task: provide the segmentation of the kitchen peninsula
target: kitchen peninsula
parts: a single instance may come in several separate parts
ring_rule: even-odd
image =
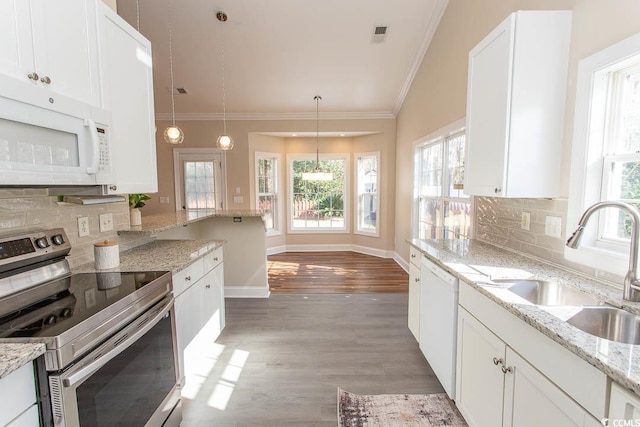
[[[269,296],[269,287],[267,277],[267,267],[265,229],[262,210],[186,210],[143,217],[142,226],[133,226],[128,230],[119,231],[120,235],[132,235],[139,234],[154,237],[160,240],[226,240],[224,248],[225,256],[224,271],[225,297],[258,297],[265,298]]]

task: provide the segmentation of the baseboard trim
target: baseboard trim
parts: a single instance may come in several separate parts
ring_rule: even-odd
[[[225,286],[225,298],[269,298],[270,294],[269,286],[263,287],[259,287],[255,286],[251,287],[243,286]]]
[[[394,252],[393,258],[399,266],[400,265],[408,274],[409,270],[409,263],[405,260],[396,252]]]
[[[395,258],[395,252],[389,251],[357,245],[345,244],[336,245],[328,244],[322,245],[283,245],[270,248],[267,248],[267,255],[271,255],[288,252],[329,252],[327,251],[341,252],[350,251],[383,258]]]

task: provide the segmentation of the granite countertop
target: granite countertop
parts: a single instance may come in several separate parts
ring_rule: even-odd
[[[195,261],[225,244],[225,240],[154,240],[148,243],[120,253],[120,266],[106,270],[98,270],[102,272],[160,271],[170,271],[175,274],[187,267]],[[92,262],[74,268],[73,273],[97,272]]]
[[[41,343],[0,343],[0,379],[5,377],[14,371],[37,358],[45,352],[45,344]]]
[[[615,381],[640,395],[640,345],[624,344],[601,339],[580,330],[564,322],[561,317],[568,318],[573,312],[565,307],[551,306],[538,306],[527,302],[504,288],[491,282],[496,279],[507,278],[534,279],[550,280],[594,295],[601,301],[640,315],[640,304],[622,300],[622,289],[618,290],[586,277],[516,253],[474,240],[423,240],[413,239],[408,242],[445,270],[467,283],[492,300],[603,372]]]
[[[191,223],[211,218],[220,218],[241,217],[245,218],[252,217],[258,217],[262,218],[264,214],[262,210],[181,210],[183,211],[172,212],[147,216],[142,216],[142,225],[138,226],[131,226],[129,230],[125,230],[119,231],[119,234],[124,233],[131,233],[154,234]]]

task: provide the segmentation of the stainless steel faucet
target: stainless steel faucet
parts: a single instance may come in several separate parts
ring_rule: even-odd
[[[639,263],[640,212],[636,207],[628,203],[620,201],[602,201],[591,206],[584,212],[579,222],[579,226],[565,244],[569,247],[575,249],[577,248],[588,220],[593,213],[603,208],[614,207],[625,211],[630,217],[632,221],[632,226],[630,244],[629,269],[624,280],[624,289],[623,298],[628,301],[636,302],[640,302],[640,279],[638,269]]]

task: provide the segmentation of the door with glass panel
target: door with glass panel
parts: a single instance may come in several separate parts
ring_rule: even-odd
[[[222,180],[222,155],[219,153],[205,153],[194,154],[179,153],[179,166],[178,175],[180,178],[180,194],[175,195],[180,209],[224,209],[225,207]]]

